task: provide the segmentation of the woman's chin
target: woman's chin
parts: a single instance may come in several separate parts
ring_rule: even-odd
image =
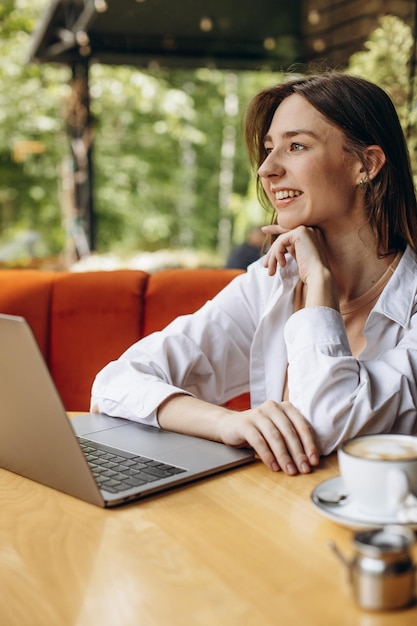
[[[286,231],[292,230],[298,227],[299,226],[304,225],[298,220],[296,220],[278,215],[277,219],[277,223],[279,227]]]

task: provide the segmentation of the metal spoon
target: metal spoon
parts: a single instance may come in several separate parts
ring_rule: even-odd
[[[325,504],[329,504],[340,505],[345,503],[348,497],[348,494],[343,493],[336,491],[329,490],[319,493],[321,494],[316,494],[317,498],[321,503]]]

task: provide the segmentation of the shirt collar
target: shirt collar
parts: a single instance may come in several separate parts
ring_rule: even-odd
[[[404,327],[408,325],[412,314],[417,290],[417,255],[408,245],[393,275],[386,286],[374,308],[372,313],[379,313],[389,318]]]
[[[407,327],[409,323],[413,310],[417,291],[417,254],[412,250],[410,246],[407,246],[397,267],[377,302],[371,314],[376,313],[381,314],[397,323],[403,327]],[[287,255],[287,264],[284,268],[280,268],[281,279],[285,290],[292,290],[295,286],[299,278],[296,262],[291,256]]]

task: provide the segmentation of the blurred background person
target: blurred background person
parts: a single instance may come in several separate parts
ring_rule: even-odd
[[[249,232],[244,242],[236,246],[231,252],[226,262],[225,268],[233,269],[241,269],[246,270],[250,264],[260,258],[265,239],[265,235],[260,226],[253,226]]]

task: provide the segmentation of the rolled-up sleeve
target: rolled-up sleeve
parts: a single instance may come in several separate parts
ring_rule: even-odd
[[[294,313],[287,322],[284,331],[288,354],[288,376],[289,398],[311,423],[316,433],[324,454],[330,453],[345,439],[364,433],[397,431],[415,434],[417,419],[417,387],[416,383],[417,367],[417,329],[414,315],[408,328],[401,328],[398,324],[385,319],[377,319],[368,338],[371,344],[362,358],[354,358],[351,352],[342,317],[338,311],[324,307],[310,307]]]
[[[207,302],[197,313],[177,318],[163,330],[145,337],[132,346],[117,360],[110,363],[97,374],[92,388],[91,409],[157,426],[157,409],[165,399],[178,393],[189,394],[215,404],[221,404],[234,397],[249,390],[249,367],[250,349],[256,323],[252,310],[252,298],[245,294],[245,287],[250,281],[239,277],[212,300]]]

